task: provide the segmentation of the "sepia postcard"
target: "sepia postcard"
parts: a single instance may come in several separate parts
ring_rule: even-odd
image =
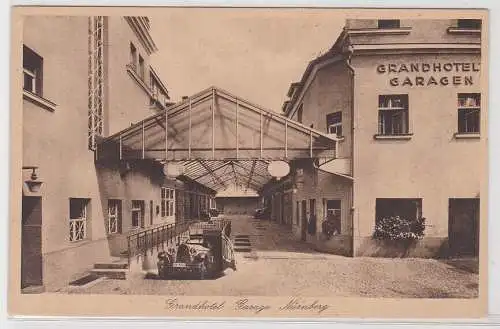
[[[488,89],[488,11],[479,9],[416,9],[176,7],[21,7],[12,8],[11,107],[11,176],[9,310],[11,316],[81,316],[205,318],[429,318],[479,318],[487,315]]]

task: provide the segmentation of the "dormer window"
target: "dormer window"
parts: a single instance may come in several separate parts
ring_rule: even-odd
[[[381,29],[395,29],[400,28],[400,20],[395,19],[392,19],[388,20],[378,20],[378,28]]]

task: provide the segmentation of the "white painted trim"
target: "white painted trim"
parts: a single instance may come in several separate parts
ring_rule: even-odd
[[[348,34],[353,36],[362,35],[409,35],[412,29],[411,27],[402,27],[400,28],[391,28],[385,29],[381,28],[367,29],[354,29],[356,30],[351,29],[347,31]]]
[[[480,133],[455,133],[454,136],[455,139],[480,139]]]
[[[23,98],[28,100],[45,109],[51,111],[49,112],[54,112],[56,108],[56,104],[40,96],[30,92],[26,90],[23,90]]]
[[[471,49],[481,49],[481,43],[474,44],[470,43],[465,44],[453,43],[442,43],[436,44],[422,43],[414,44],[402,43],[400,44],[364,44],[352,45],[354,52],[364,50],[398,50],[407,49],[411,50],[420,49],[464,49],[462,50]]]

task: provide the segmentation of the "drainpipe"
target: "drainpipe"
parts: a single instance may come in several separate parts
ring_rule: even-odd
[[[355,111],[354,103],[355,91],[354,93],[355,79],[355,70],[351,64],[351,60],[353,53],[352,45],[347,48],[347,55],[345,58],[345,63],[350,73],[350,86],[351,92],[350,97],[351,119],[351,175],[353,178],[351,188],[351,207],[350,211],[351,215],[351,225],[352,244],[351,246],[352,254],[353,258],[355,254],[354,241],[354,225],[355,219],[354,196],[354,184],[356,183],[354,179],[354,153],[355,131],[355,120],[354,109]]]

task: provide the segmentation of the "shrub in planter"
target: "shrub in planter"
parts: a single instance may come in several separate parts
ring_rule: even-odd
[[[425,229],[425,218],[422,217],[415,220],[411,220],[397,216],[388,217],[382,218],[376,223],[375,228],[373,235],[374,238],[384,240],[415,240],[423,238]]]

